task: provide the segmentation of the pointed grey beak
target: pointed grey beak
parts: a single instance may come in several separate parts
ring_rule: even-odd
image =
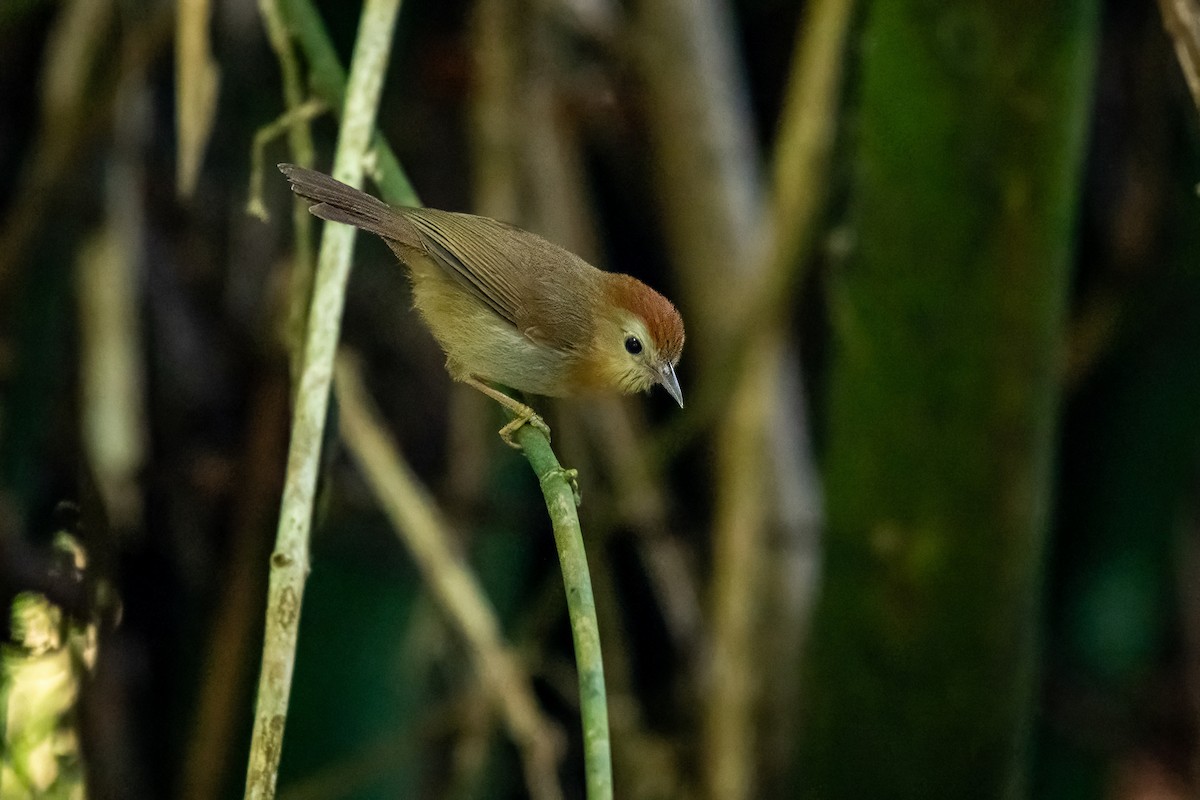
[[[660,382],[669,394],[673,397],[682,409],[684,405],[682,391],[673,366],[668,363],[663,366],[661,370],[661,377]]]

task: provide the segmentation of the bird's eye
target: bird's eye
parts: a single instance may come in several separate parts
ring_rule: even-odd
[[[627,352],[633,355],[641,354],[643,348],[642,344],[638,338],[633,336],[628,336],[624,342],[624,346]]]

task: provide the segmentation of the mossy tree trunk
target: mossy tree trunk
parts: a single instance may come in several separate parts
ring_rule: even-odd
[[[1044,3],[1027,0],[875,0],[867,8],[859,68],[857,134],[852,153],[854,254],[832,283],[830,303],[835,348],[829,384],[825,460],[828,524],[824,589],[815,618],[806,686],[805,735],[797,780],[804,796],[825,798],[997,798],[1023,795],[1024,746],[1031,708],[1038,580],[1051,487],[1066,296],[1096,36],[1096,0]]]

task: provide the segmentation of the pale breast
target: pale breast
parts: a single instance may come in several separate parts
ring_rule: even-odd
[[[456,380],[473,376],[528,393],[550,396],[565,396],[570,390],[565,377],[572,373],[575,357],[562,351],[536,343],[524,335],[485,304],[463,290],[454,280],[447,277],[434,265],[413,263],[424,259],[410,258],[414,287],[414,303],[447,356],[447,368]]]

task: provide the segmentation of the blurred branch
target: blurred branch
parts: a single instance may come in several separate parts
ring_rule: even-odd
[[[79,256],[77,272],[80,330],[81,439],[106,511],[115,529],[125,532],[138,527],[141,521],[141,496],[137,478],[144,461],[147,436],[143,391],[144,383],[138,326],[136,278],[137,248],[131,246],[139,227],[125,228],[112,219],[107,226],[84,244]]]
[[[177,191],[180,197],[190,197],[194,189],[215,117],[219,87],[219,70],[213,57],[209,32],[211,9],[210,0],[179,0],[176,19],[175,62],[177,143]]]
[[[278,0],[259,0],[259,9],[269,41],[279,63],[283,84],[285,115],[290,121],[288,128],[290,149],[293,162],[306,167],[312,167],[314,159],[313,143],[306,116],[298,116],[302,107],[306,106],[304,85],[301,72],[283,14]],[[303,219],[311,221],[304,202],[297,197],[297,206],[304,210]],[[298,225],[297,230],[304,229],[304,225]]]
[[[715,514],[712,592],[713,639],[710,696],[704,712],[703,759],[707,793],[710,798],[746,798],[754,796],[755,755],[759,746],[755,716],[758,694],[769,668],[759,660],[768,644],[760,639],[764,606],[762,587],[768,573],[763,550],[770,512],[772,480],[762,473],[769,459],[768,424],[777,393],[779,342],[755,354],[743,368],[730,407],[722,421],[716,445],[716,472],[720,480]]]
[[[818,489],[805,429],[803,394],[784,326],[801,265],[814,233],[836,125],[845,36],[853,3],[840,0],[810,3],[801,24],[774,164],[774,182],[767,220],[748,134],[750,123],[736,61],[720,3],[643,2],[640,17],[643,67],[651,97],[648,105],[664,170],[661,180],[679,278],[688,294],[689,329],[710,328],[711,339],[701,342],[700,362],[710,362],[702,381],[701,407],[684,425],[708,431],[715,417],[736,434],[717,439],[713,596],[713,667],[704,728],[704,765],[708,796],[721,799],[750,797],[766,775],[758,714],[788,707],[784,702],[760,707],[761,680],[777,691],[794,679],[815,576]],[[766,669],[756,661],[765,619],[773,620]],[[781,557],[765,560],[771,530],[779,537]],[[678,441],[679,427],[668,434]]]
[[[529,425],[524,425],[516,432],[515,437],[539,481],[552,523],[564,583],[578,672],[587,794],[588,800],[611,800],[613,793],[607,702],[598,625],[582,534],[578,519],[573,475],[561,467],[545,434]]]
[[[718,372],[715,358],[739,321],[734,309],[743,308],[760,259],[763,199],[748,103],[732,40],[729,10],[721,0],[644,0],[638,4],[636,18],[639,60],[647,95],[646,109],[658,172],[658,186],[670,248],[688,322],[691,362],[702,367],[701,384],[731,382],[737,375]],[[713,535],[713,600],[712,672],[706,684],[701,766],[706,794],[716,800],[743,800],[750,796],[756,746],[753,716],[754,676],[758,675],[752,633],[758,611],[759,554],[767,499],[757,492],[751,502],[740,503],[738,475],[757,476],[769,471],[764,452],[754,447],[744,462],[721,450],[735,439],[723,436],[718,442],[714,491],[716,510]],[[735,509],[748,509],[747,524],[734,529]]]
[[[765,654],[770,667],[762,671],[762,692],[769,701],[758,704],[751,690],[742,701],[760,711],[757,752],[747,753],[759,791],[775,795],[783,790],[772,782],[782,780],[790,765],[794,740],[803,723],[797,716],[800,666],[817,585],[820,558],[821,492],[806,427],[807,415],[797,366],[798,358],[786,335],[806,268],[810,265],[829,182],[841,104],[846,44],[857,4],[855,0],[812,0],[801,15],[772,163],[769,243],[759,273],[760,287],[750,300],[749,312],[734,341],[745,346],[732,357],[734,374],[739,375],[725,410],[729,430],[745,425],[740,437],[731,437],[718,450],[730,459],[719,471],[725,481],[742,482],[716,510],[729,516],[715,523],[720,548],[728,548],[730,573],[738,569],[737,551],[757,537],[744,531],[765,499],[762,487],[745,480],[746,472],[765,463],[773,465],[768,491],[774,491],[785,532],[768,557],[769,540],[758,534],[759,557],[743,549],[745,561],[763,558],[761,579],[748,566],[740,577],[714,584],[716,614],[729,613],[728,628],[736,635],[746,635],[741,652]],[[710,754],[737,747],[716,704],[705,728]],[[754,609],[737,610],[759,583],[764,619],[772,620],[768,628],[760,620],[750,632],[739,628]],[[781,413],[771,405],[781,399],[792,413]],[[761,518],[758,528],[766,532],[772,520]],[[714,664],[714,679],[721,681],[721,665]],[[719,781],[709,787],[724,798]]]
[[[309,568],[309,535],[333,368],[356,229],[349,226],[326,225],[323,232],[297,395],[276,546],[272,556],[262,665],[245,794],[248,800],[274,797],[293,670],[302,595]],[[360,185],[401,0],[367,0],[363,9],[353,55],[333,173],[340,180],[354,186]]]
[[[771,160],[771,195],[769,205],[772,239],[739,323],[717,356],[717,374],[730,374],[760,345],[758,334],[765,328],[787,323],[814,251],[827,190],[839,122],[846,42],[857,4],[856,0],[816,0],[808,5],[800,20],[778,132]],[[689,412],[656,437],[667,457],[697,436],[711,429],[714,420],[723,413],[736,386],[733,381],[707,381],[689,404]]]
[[[796,304],[796,292],[805,275],[826,197],[840,114],[847,38],[857,5],[856,0],[814,0],[807,4],[799,25],[777,137],[773,150],[769,212],[773,221],[771,246],[766,256],[762,279],[743,330],[756,331],[764,319],[777,325],[781,317],[787,317]]]
[[[619,523],[631,526],[636,532],[638,553],[673,645],[687,656],[687,682],[695,683],[699,655],[708,651],[707,631],[697,579],[685,542],[673,531],[662,461],[649,457],[652,451],[644,417],[632,412],[627,404],[614,397],[596,403],[585,419],[591,439],[602,455],[606,472],[613,485],[616,518]]]
[[[67,123],[73,115],[78,114],[86,96],[93,71],[93,63],[104,43],[115,11],[113,0],[73,0],[64,4],[49,34],[41,84],[41,122],[45,131],[53,130],[56,125]]]
[[[319,14],[310,0],[277,0],[288,29],[303,52],[308,63],[311,86],[315,94],[341,117],[347,88],[346,74]],[[370,133],[370,157],[364,167],[379,187],[384,200],[394,205],[421,205],[418,197],[390,146],[376,129]]]
[[[1159,0],[1159,7],[1162,15],[1164,27],[1172,39],[1177,58],[1198,112],[1200,112],[1200,4],[1195,0]]]
[[[761,248],[763,198],[749,106],[732,40],[732,22],[723,0],[640,0],[635,7],[637,53],[646,90],[645,111],[653,147],[664,222],[688,319],[688,346],[695,364],[713,366],[712,357],[735,328],[737,317],[729,311],[743,306]]]
[[[81,246],[75,275],[79,308],[81,440],[111,526],[124,535],[142,527],[142,498],[138,479],[146,458],[148,431],[140,315],[141,244],[146,230],[139,189],[143,177],[139,160],[146,137],[148,114],[146,78],[141,74],[129,74],[116,94],[112,156],[107,160],[103,194],[105,213],[104,226]]]
[[[311,133],[308,123],[314,111],[315,101],[305,102],[305,90],[302,75],[278,0],[259,0],[258,6],[269,41],[279,63],[282,77],[285,112],[279,121],[286,120],[291,161],[305,167],[313,167],[314,151]],[[294,247],[285,336],[290,358],[293,387],[298,387],[303,338],[314,273],[311,232],[314,220],[307,210],[308,204],[298,197],[292,197],[292,211]],[[262,149],[258,146],[261,129],[255,139],[255,148],[251,174],[250,213],[255,214],[255,200],[263,210],[260,218],[265,218],[265,208],[261,204]]]
[[[521,169],[517,159],[518,135],[514,119],[518,114],[517,65],[521,43],[517,40],[516,10],[514,0],[476,0],[470,25],[475,78],[471,85],[470,110],[472,124],[470,130],[473,201],[477,213],[503,220],[522,221],[519,214],[521,179]]]
[[[263,185],[266,172],[265,155],[265,148],[286,131],[291,131],[297,123],[305,124],[314,118],[326,112],[327,108],[322,101],[314,99],[306,102],[282,115],[256,131],[251,148],[251,164],[246,212],[262,221],[269,220],[269,212],[263,198]],[[307,204],[302,201],[301,206],[306,222],[312,220],[313,216],[307,210]],[[276,172],[273,164],[270,173],[274,176]],[[300,245],[300,239],[298,235],[296,245]],[[301,257],[297,253],[296,260]]]
[[[476,671],[493,704],[502,713],[510,733],[521,754],[531,798],[549,800],[562,797],[556,774],[562,735],[542,713],[535,698],[531,678],[503,642],[498,621],[472,571],[449,545],[451,538],[437,508],[397,450],[372,407],[355,360],[344,353],[338,356],[335,373],[341,435],[396,531],[409,550],[443,610],[468,645]]]

